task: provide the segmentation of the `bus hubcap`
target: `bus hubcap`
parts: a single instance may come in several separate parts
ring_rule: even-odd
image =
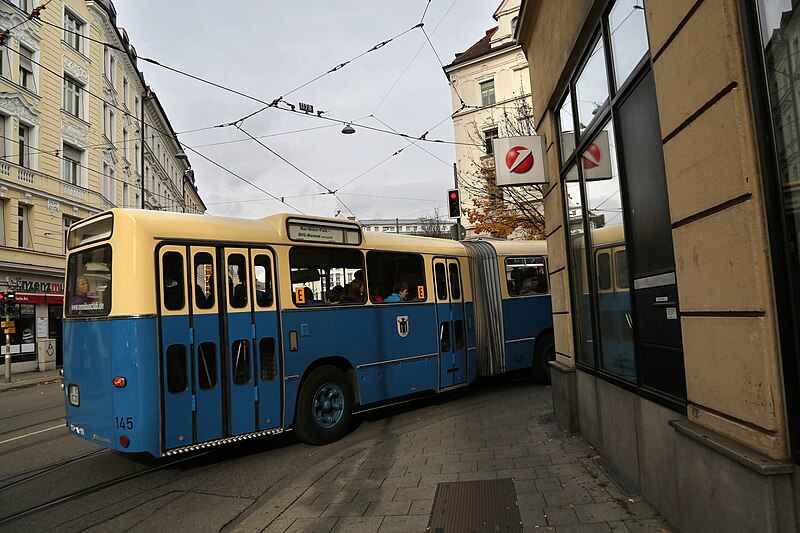
[[[328,383],[319,387],[314,396],[314,401],[312,407],[314,418],[320,427],[328,429],[334,427],[340,420],[344,411],[344,400],[343,393],[340,387],[333,383]]]

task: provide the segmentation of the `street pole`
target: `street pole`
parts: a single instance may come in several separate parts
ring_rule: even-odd
[[[456,240],[462,240],[462,233],[463,227],[461,224],[461,217],[459,216],[456,220]],[[458,189],[459,187],[458,173],[457,168],[457,164],[453,163],[454,176],[454,180],[455,188]],[[459,211],[459,215],[461,214]]]
[[[5,364],[5,383],[11,383],[11,350],[10,333],[5,333],[6,339]],[[5,315],[5,322],[10,322],[10,316],[7,312]]]

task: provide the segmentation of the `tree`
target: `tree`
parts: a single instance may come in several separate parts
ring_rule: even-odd
[[[476,233],[487,234],[494,237],[507,237],[513,234],[529,239],[544,239],[546,235],[543,202],[543,187],[539,185],[504,187],[497,187],[493,156],[484,154],[484,148],[487,142],[483,129],[476,121],[471,126],[470,137],[478,149],[475,153],[483,153],[473,160],[475,172],[459,172],[460,187],[473,207],[464,207],[463,212]],[[501,119],[496,121],[497,135],[504,137],[536,135],[532,120],[532,110],[526,98],[520,98],[514,105],[502,107]]]
[[[420,231],[416,233],[418,235],[439,238],[450,238],[450,223],[443,218],[439,213],[439,209],[437,207],[431,216],[423,216],[419,218]]]

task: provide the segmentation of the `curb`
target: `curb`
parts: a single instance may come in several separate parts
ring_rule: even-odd
[[[54,384],[59,383],[63,383],[63,378],[56,378],[51,380],[45,380],[33,382],[15,384],[13,381],[9,384],[6,383],[0,384],[0,393],[1,393],[44,385]]]

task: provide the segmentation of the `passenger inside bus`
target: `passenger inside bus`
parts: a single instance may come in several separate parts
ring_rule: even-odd
[[[344,289],[341,285],[337,285],[328,291],[327,298],[327,304],[337,304],[341,303],[343,294],[344,293]]]
[[[407,299],[409,290],[408,289],[408,284],[401,280],[395,282],[393,286],[393,292],[383,301],[387,303],[398,302],[403,302]]]
[[[522,284],[521,289],[519,295],[527,295],[534,294],[535,292],[536,281],[533,277],[525,278]]]
[[[355,278],[344,288],[344,293],[342,297],[342,302],[362,302],[364,297],[364,283],[361,279]]]

